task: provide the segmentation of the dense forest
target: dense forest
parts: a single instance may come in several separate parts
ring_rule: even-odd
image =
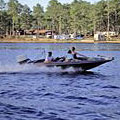
[[[50,0],[48,4],[47,8],[43,8],[40,4],[36,4],[36,6],[33,6],[33,9],[29,9],[28,5],[24,5],[20,3],[16,0],[9,0],[6,4],[4,0],[0,0],[0,34],[15,35],[16,31],[22,30],[39,29],[48,29],[56,31],[59,34],[77,33],[81,33],[85,35],[89,32],[90,33],[94,33],[97,31],[111,31],[120,32],[120,0],[102,0],[96,3],[92,4],[89,2],[81,0],[74,0],[72,3],[68,4],[62,4],[57,0]]]

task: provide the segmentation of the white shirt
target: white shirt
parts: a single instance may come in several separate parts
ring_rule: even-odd
[[[45,62],[51,62],[53,58],[51,55],[51,57],[47,56],[45,60]]]

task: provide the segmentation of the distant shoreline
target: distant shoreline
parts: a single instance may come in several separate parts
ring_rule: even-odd
[[[75,40],[61,40],[49,39],[41,38],[43,39],[39,38],[41,39],[26,38],[21,39],[19,38],[15,38],[13,39],[0,39],[0,43],[120,43],[120,40],[116,40],[102,41],[95,41],[91,39],[89,41],[89,39]]]

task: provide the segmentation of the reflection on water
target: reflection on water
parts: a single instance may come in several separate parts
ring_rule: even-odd
[[[32,43],[28,44],[22,43],[2,43],[0,46],[0,120],[119,120],[120,116],[120,79],[119,81],[120,75],[120,51],[119,53],[120,48],[120,44],[59,44],[53,43],[55,44]],[[77,50],[83,54],[90,56],[95,56],[99,54],[106,56],[111,56],[115,57],[115,60],[111,62],[98,67],[87,72],[76,72],[71,69],[64,71],[58,68],[44,68],[46,67],[41,68],[33,66],[21,66],[16,63],[16,56],[23,54],[27,55],[30,59],[37,59],[42,57],[41,52],[44,48],[46,52],[49,51],[53,51],[54,56],[59,56],[66,55],[67,50],[72,46],[76,46]]]

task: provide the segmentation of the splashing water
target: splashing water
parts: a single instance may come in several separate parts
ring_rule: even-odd
[[[46,67],[44,66],[40,67],[33,65],[26,65],[28,64],[25,65],[11,64],[12,65],[8,64],[4,64],[6,65],[0,64],[0,71],[1,75],[3,73],[42,73],[40,72],[44,73],[42,72],[46,73],[44,72],[49,73],[53,73],[68,72],[74,72],[76,71],[72,68],[69,68],[64,70],[59,67]]]

